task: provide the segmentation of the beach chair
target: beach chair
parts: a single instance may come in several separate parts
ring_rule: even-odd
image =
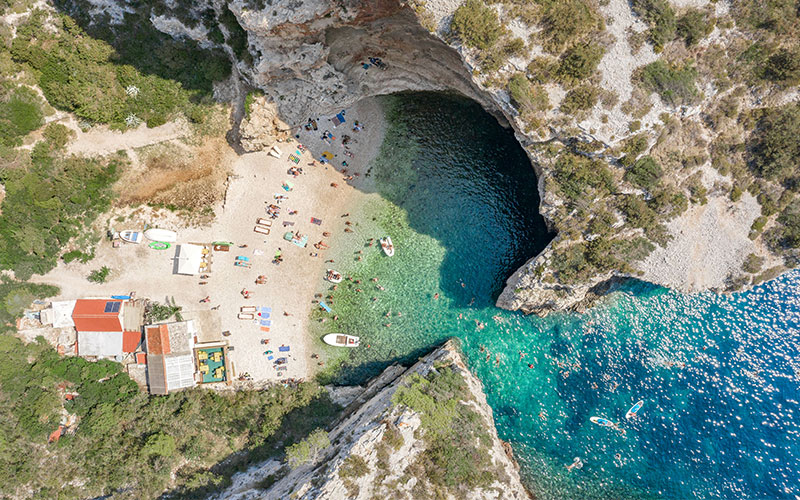
[[[250,268],[251,266],[252,265],[248,262],[240,261],[236,261],[234,264],[235,266],[240,267]]]
[[[261,225],[267,227],[271,227],[273,222],[272,220],[263,218],[258,218],[256,222],[257,225]]]
[[[240,308],[240,312],[254,313],[258,310],[257,306],[241,306]]]
[[[254,232],[265,235],[269,235],[270,233],[270,229],[259,225],[254,226]]]
[[[243,320],[251,320],[255,319],[255,315],[250,313],[239,313],[237,316],[238,319]]]

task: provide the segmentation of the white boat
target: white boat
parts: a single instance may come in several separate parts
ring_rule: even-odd
[[[343,347],[349,347],[351,348],[359,346],[360,339],[356,336],[347,335],[342,333],[331,333],[324,336],[322,340],[327,344],[332,346]]]
[[[381,247],[386,255],[390,257],[394,255],[394,248],[393,243],[390,237],[386,236],[385,238],[380,239],[380,243]]]
[[[325,279],[330,282],[333,283],[340,283],[343,279],[342,274],[336,271],[331,269],[327,269]]]
[[[164,229],[155,228],[151,228],[144,231],[144,236],[152,241],[165,242],[177,242],[177,233],[173,231]]]
[[[132,243],[140,243],[143,239],[143,233],[139,231],[131,230],[124,230],[119,233],[119,237],[124,241]]]

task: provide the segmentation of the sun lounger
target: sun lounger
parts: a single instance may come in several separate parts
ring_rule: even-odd
[[[243,312],[254,313],[258,310],[257,306],[241,306],[240,308],[240,312]]]
[[[270,229],[259,225],[254,226],[254,232],[261,234],[268,235],[270,234]]]
[[[290,346],[280,346],[279,349],[280,352],[286,352],[290,351]]]
[[[256,222],[257,225],[261,225],[267,227],[271,227],[273,222],[272,220],[263,218],[258,218]]]
[[[236,261],[234,264],[235,266],[240,267],[250,268],[251,266],[252,265],[248,262],[240,261]]]
[[[241,320],[251,320],[255,319],[255,315],[250,313],[239,313],[237,317]]]

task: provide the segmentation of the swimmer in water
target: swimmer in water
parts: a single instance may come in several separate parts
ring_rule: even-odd
[[[575,457],[572,464],[564,466],[569,470],[567,471],[572,471],[573,468],[581,469],[583,467],[583,463],[581,459],[579,457]]]
[[[438,292],[434,294],[433,299],[439,299],[439,294]]]
[[[521,351],[519,351],[519,354],[520,360],[526,356],[528,354]]]

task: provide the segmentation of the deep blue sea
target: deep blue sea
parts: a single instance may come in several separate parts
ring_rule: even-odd
[[[343,253],[363,251],[363,260],[347,259],[342,269],[363,283],[347,283],[332,294],[340,321],[318,324],[326,331],[345,331],[362,336],[363,348],[346,353],[339,382],[360,381],[394,361],[411,361],[447,337],[459,337],[471,368],[483,382],[501,438],[512,443],[526,483],[538,499],[800,499],[800,273],[794,271],[749,292],[726,296],[709,293],[685,295],[633,281],[585,314],[555,314],[543,319],[497,309],[494,303],[508,276],[549,241],[539,214],[535,174],[513,135],[471,101],[444,94],[423,93],[382,97],[390,125],[383,148],[372,168],[381,198],[363,209],[355,235]],[[390,234],[398,250],[391,260],[366,244],[367,238]],[[617,423],[625,432],[599,427],[588,420],[597,415]],[[645,402],[637,418],[626,421],[625,413],[637,399]],[[578,456],[584,464],[579,470],[565,468]]]

